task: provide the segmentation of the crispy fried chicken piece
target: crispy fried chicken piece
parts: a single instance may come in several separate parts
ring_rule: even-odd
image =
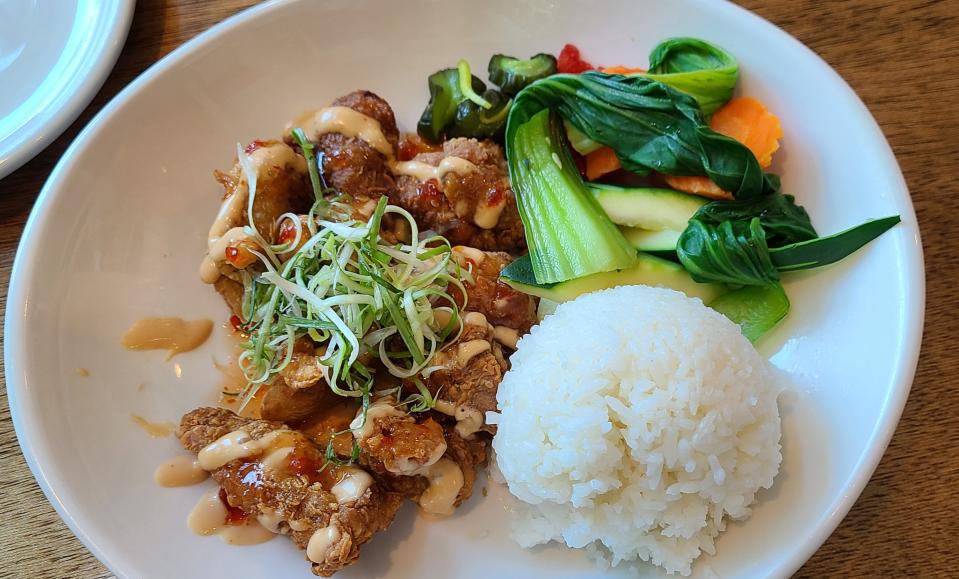
[[[275,243],[278,230],[277,219],[286,212],[302,213],[307,211],[313,203],[313,197],[309,184],[305,159],[283,142],[273,140],[265,141],[255,140],[244,151],[257,176],[257,185],[252,209],[253,225],[268,242]],[[257,243],[237,228],[250,225],[246,208],[249,191],[246,172],[238,159],[228,174],[216,170],[215,177],[225,189],[220,212],[209,233],[209,266],[203,265],[209,272],[201,274],[208,283],[215,283],[214,271],[235,278],[235,271],[259,263],[252,251],[258,248]]]
[[[195,454],[226,434],[242,429],[255,441],[271,435],[275,437],[271,447],[258,456],[236,459],[212,471],[212,475],[226,493],[229,504],[254,517],[264,517],[277,522],[278,531],[288,533],[299,548],[306,549],[315,532],[327,533],[328,545],[312,565],[313,574],[327,577],[358,559],[360,546],[391,523],[402,501],[401,495],[390,491],[375,481],[356,498],[344,501],[330,490],[341,477],[358,475],[356,470],[327,468],[320,472],[324,460],[323,453],[301,433],[289,429],[280,423],[242,418],[227,410],[216,408],[199,408],[184,416],[176,433],[183,447]],[[293,448],[279,465],[267,466],[266,462],[275,463],[271,455],[286,447]]]
[[[301,338],[297,343],[289,364],[280,371],[280,375],[289,387],[295,389],[304,389],[313,387],[323,381],[323,375],[315,351],[316,345],[307,338]]]
[[[321,409],[336,402],[337,395],[324,384],[318,382],[306,387],[291,387],[281,375],[276,377],[271,385],[263,387],[269,388],[263,398],[260,412],[263,419],[282,422],[295,422],[307,419]]]
[[[486,250],[518,252],[526,247],[524,230],[509,181],[505,159],[501,147],[490,141],[478,141],[474,139],[457,138],[446,141],[441,152],[425,152],[414,156],[413,161],[439,167],[443,159],[452,158],[464,159],[476,167],[467,171],[451,171],[442,176],[442,180],[430,179],[423,181],[413,175],[397,175],[396,190],[391,195],[392,202],[409,210],[424,228],[428,227],[447,237],[453,244],[462,244]]]
[[[395,398],[385,397],[374,401],[367,410],[365,416],[358,410],[350,425],[361,450],[361,463],[372,471],[381,474],[390,473],[407,476],[413,475],[435,463],[442,457],[447,447],[442,427],[431,418],[418,421],[401,407],[396,406]]]
[[[486,463],[488,456],[489,439],[480,437],[475,437],[468,439],[461,437],[452,425],[445,425],[448,448],[445,456],[454,461],[461,469],[464,481],[453,506],[458,506],[470,498],[476,477],[476,468]]]
[[[306,420],[297,425],[297,429],[299,430],[321,448],[326,448],[332,436],[333,440],[333,450],[341,458],[349,457],[352,451],[353,441],[353,434],[349,431],[350,425],[356,415],[359,403],[358,399],[343,397],[337,397],[333,402],[324,406]]]
[[[388,163],[395,157],[399,136],[393,111],[386,101],[370,91],[358,90],[336,99],[330,105],[350,108],[377,121],[393,153],[388,157],[361,138],[347,136],[340,133],[326,133],[318,135],[309,135],[317,147],[317,153],[323,155],[323,174],[326,181],[336,191],[350,196],[349,202],[357,219],[366,220],[372,215],[377,199],[396,187]],[[288,136],[287,143],[293,143],[292,138]]]
[[[456,342],[434,356],[432,364],[439,367],[426,378],[425,384],[437,401],[434,409],[456,419],[456,431],[461,437],[468,438],[477,431],[495,432],[495,427],[485,424],[485,412],[496,410],[496,395],[498,386],[507,367],[500,344],[493,339],[493,329],[481,313],[469,312],[464,317],[464,329]],[[415,385],[405,384],[406,392],[416,392]]]
[[[462,478],[462,482],[452,503],[453,508],[458,507],[471,496],[476,476],[476,468],[486,462],[489,442],[488,438],[476,437],[468,440],[463,438],[456,432],[453,423],[443,425],[443,430],[447,445],[446,451],[442,458],[450,460],[459,467]],[[374,474],[387,489],[419,503],[424,493],[430,486],[430,481],[426,476],[420,475],[407,476],[387,472]]]
[[[479,312],[485,315],[490,325],[516,330],[516,335],[511,337],[513,343],[507,343],[507,338],[499,341],[515,350],[515,340],[529,332],[530,328],[538,322],[536,315],[536,298],[517,291],[500,280],[500,271],[514,260],[509,254],[501,252],[485,252],[470,247],[456,246],[453,250],[453,256],[461,267],[467,268],[473,273],[473,284],[465,284],[468,298],[466,310]],[[505,338],[507,334],[500,330],[498,337]]]
[[[222,276],[213,284],[216,291],[218,292],[233,314],[239,317],[242,317],[242,303],[244,291],[243,285],[239,282],[225,276]]]

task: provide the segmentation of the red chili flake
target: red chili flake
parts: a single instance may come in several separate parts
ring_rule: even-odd
[[[288,471],[292,474],[305,476],[309,479],[314,479],[318,474],[319,469],[323,467],[324,461],[312,457],[294,453],[289,460],[288,467]]]
[[[277,244],[286,244],[292,242],[296,236],[296,229],[294,225],[291,221],[288,220],[283,222],[280,229],[277,240]]]
[[[559,73],[572,73],[576,74],[597,68],[581,58],[579,49],[575,45],[567,43],[563,48],[559,55],[558,60],[557,69]]]
[[[505,188],[499,184],[495,184],[488,189],[486,193],[486,206],[495,207],[505,200],[506,194]]]
[[[419,185],[419,196],[433,207],[439,207],[444,200],[445,202],[445,196],[441,189],[438,180],[434,179],[430,179]]]
[[[264,147],[270,145],[272,142],[269,140],[261,140],[257,139],[248,144],[244,151],[246,154],[250,154],[260,147]]]
[[[230,246],[225,249],[225,256],[226,260],[235,265],[237,264],[239,253],[239,249],[235,247]]]
[[[405,138],[400,141],[398,149],[398,157],[399,161],[407,161],[411,160],[420,152],[418,144],[410,138]]]
[[[235,315],[231,315],[229,319],[231,326],[237,331],[243,331],[243,323],[239,316]]]

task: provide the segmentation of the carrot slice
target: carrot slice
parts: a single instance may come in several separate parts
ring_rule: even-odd
[[[734,198],[731,192],[722,189],[709,178],[704,176],[675,176],[663,175],[664,179],[669,186],[674,189],[680,191],[712,199],[723,200],[733,200]]]
[[[629,67],[621,65],[605,67],[600,68],[601,72],[609,74],[620,74],[624,75],[645,73],[648,70],[637,67]]]
[[[586,178],[591,181],[621,168],[620,162],[613,149],[607,146],[603,147],[586,155]]]
[[[713,114],[709,124],[713,130],[737,140],[747,146],[754,154],[762,167],[766,168],[771,164],[772,156],[779,148],[779,139],[783,137],[783,132],[778,118],[764,107],[757,99],[749,97],[739,97],[731,100]]]
[[[731,100],[714,113],[710,121],[710,128],[717,132],[732,138],[747,146],[756,157],[761,167],[766,168],[771,164],[772,156],[779,148],[779,140],[784,135],[778,118],[764,107],[760,101],[750,97],[739,97]],[[733,199],[732,193],[722,189],[707,177],[701,176],[664,176],[669,186],[675,189],[713,199]]]

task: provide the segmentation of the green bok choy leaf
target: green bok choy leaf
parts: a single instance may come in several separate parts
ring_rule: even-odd
[[[705,175],[739,199],[754,198],[775,190],[777,184],[767,179],[751,151],[740,143],[708,128],[695,98],[645,76],[612,75],[591,71],[581,74],[559,74],[534,82],[518,94],[511,109],[506,134],[507,154],[512,172],[518,160],[511,150],[516,130],[542,109],[552,109],[591,139],[614,149],[623,167],[635,173],[644,174],[655,171],[669,175]]]
[[[540,284],[555,283],[595,273],[625,268],[636,262],[636,251],[602,210],[595,198],[584,183],[566,145],[563,126],[560,120],[548,110],[541,110],[513,131],[510,146],[510,175],[513,188],[518,192],[517,203],[526,231],[526,236],[535,279]]]
[[[730,99],[738,79],[738,63],[732,55],[719,47],[705,41],[693,38],[672,38],[663,41],[653,49],[649,57],[650,65],[647,77],[660,81],[694,97],[698,102],[704,115],[710,115],[718,109]]]

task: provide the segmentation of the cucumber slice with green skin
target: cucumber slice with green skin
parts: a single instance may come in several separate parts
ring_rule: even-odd
[[[718,311],[740,326],[744,336],[754,343],[779,323],[789,313],[790,303],[782,287],[778,284],[766,286],[748,286],[726,293],[707,303],[712,308]]]
[[[683,292],[688,296],[702,299],[706,304],[728,290],[724,284],[694,282],[687,272],[678,264],[652,256],[639,254],[637,264],[622,270],[598,273],[575,279],[553,284],[537,284],[533,275],[531,263],[527,255],[514,261],[502,271],[501,277],[503,281],[518,291],[556,302],[565,302],[587,293],[624,285],[644,285],[664,287]]]
[[[667,230],[655,231],[631,227],[621,226],[620,229],[627,241],[641,251],[659,252],[668,251],[675,251],[677,243],[682,231]]]
[[[590,188],[600,205],[615,224],[655,231],[669,230],[682,231],[686,228],[689,219],[708,201],[701,197],[663,188],[625,188],[608,185],[590,184]]]

